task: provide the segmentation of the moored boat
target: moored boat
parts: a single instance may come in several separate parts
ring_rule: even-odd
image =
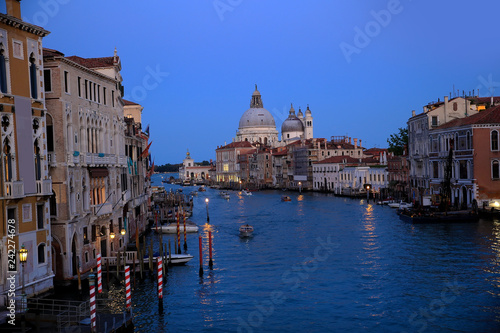
[[[206,188],[204,186],[200,186],[202,187],[199,187],[198,191],[202,192],[206,191]]]
[[[151,228],[156,231],[156,229],[158,233],[175,234],[177,233],[177,223],[169,223],[164,225],[158,226],[157,230],[155,226]],[[196,224],[190,221],[186,221],[186,232],[189,233],[194,233],[198,232],[199,228]],[[182,220],[179,224],[180,232],[183,233],[184,231],[184,225]]]
[[[291,201],[291,198],[288,196],[282,196],[281,199],[281,201]]]
[[[423,224],[428,223],[447,223],[470,222],[477,222],[479,219],[479,215],[472,212],[452,212],[442,213],[444,212],[419,213],[407,210],[403,210],[399,216],[402,221],[418,224],[421,223]]]
[[[248,237],[252,236],[254,230],[253,227],[247,224],[245,225],[240,226],[239,230],[240,234],[240,237]]]
[[[247,190],[243,190],[242,193],[242,194],[247,196],[251,196],[253,194],[251,192]]]
[[[169,255],[167,252],[164,256],[164,261],[163,259],[164,264],[167,264],[171,259],[170,263],[173,265],[183,265],[185,264],[194,258],[192,255],[188,254],[173,254]],[[157,261],[158,255],[157,253],[155,259],[153,260]],[[148,256],[144,256],[145,262],[148,258]]]

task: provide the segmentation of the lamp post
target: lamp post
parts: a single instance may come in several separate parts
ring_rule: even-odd
[[[205,200],[206,204],[207,218],[207,223],[209,223],[209,213],[208,206],[209,200],[207,197]]]
[[[114,232],[110,232],[110,238],[113,239],[115,238],[115,233]]]
[[[300,182],[298,183],[299,187],[299,193],[301,193],[301,187],[302,183]]]
[[[22,332],[26,331],[25,330],[25,314],[26,302],[25,297],[26,299],[25,290],[24,269],[25,264],[27,260],[28,252],[23,243],[20,250],[19,251],[19,259],[22,265],[21,277],[22,279],[22,296],[21,294],[22,302],[22,308],[23,312],[22,315]]]
[[[239,183],[240,187],[240,192],[242,189],[242,182],[240,179]]]
[[[370,185],[368,184],[366,185],[367,199],[367,203],[369,203],[369,197],[370,189]]]
[[[126,233],[126,232],[125,228],[122,228],[120,232],[120,233],[123,237]]]

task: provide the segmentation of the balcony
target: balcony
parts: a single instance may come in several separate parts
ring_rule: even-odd
[[[5,197],[10,198],[20,198],[24,197],[24,182],[22,181],[15,181],[11,182],[6,182],[4,183],[5,187]]]
[[[51,179],[45,179],[43,180],[37,180],[36,183],[37,190],[37,194],[42,195],[52,195],[52,183]]]
[[[80,158],[79,154],[72,153],[68,153],[67,156],[67,161],[68,165],[73,166],[80,163]],[[55,157],[55,152],[54,154],[54,159]],[[49,163],[50,165],[50,162]]]
[[[107,215],[112,213],[112,204],[110,203],[105,203],[103,204],[95,205],[91,206],[93,210],[93,214],[98,217],[100,216]]]

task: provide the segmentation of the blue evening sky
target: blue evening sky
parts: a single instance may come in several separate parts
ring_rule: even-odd
[[[230,142],[235,136],[241,114],[248,109],[255,82],[262,95],[264,106],[274,117],[279,131],[291,104],[304,110],[309,103],[314,119],[314,137],[328,137],[336,135],[346,135],[362,139],[365,147],[387,147],[386,138],[405,125],[413,110],[422,111],[423,105],[449,94],[453,89],[468,92],[479,88],[480,96],[490,96],[489,87],[496,86],[495,94],[500,96],[500,46],[496,14],[500,12],[500,1],[375,0],[367,1],[318,0],[312,1],[284,0],[191,0],[112,1],[96,0],[42,0],[21,2],[23,18],[52,32],[44,40],[44,47],[56,49],[68,56],[95,57],[112,56],[115,46],[121,59],[126,98],[143,105],[143,128],[149,123],[152,141],[151,151],[157,164],[182,162],[187,148],[196,161],[215,159],[215,147]],[[0,9],[5,14],[5,1]]]

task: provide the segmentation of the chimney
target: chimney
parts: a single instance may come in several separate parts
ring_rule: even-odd
[[[362,148],[362,141],[363,140],[359,139],[359,147]]]
[[[491,99],[490,105],[491,104],[490,106],[493,107],[494,105],[494,98],[492,94]]]
[[[20,0],[6,0],[6,3],[7,15],[12,16],[16,18],[21,19],[21,15]]]
[[[349,137],[349,144],[351,144],[351,137]]]
[[[448,100],[448,96],[444,96],[444,100],[445,104],[447,104],[449,99]]]
[[[412,110],[412,116],[413,118],[416,114],[415,110]]]
[[[357,143],[358,139],[356,138],[354,138],[354,148],[357,149]]]

